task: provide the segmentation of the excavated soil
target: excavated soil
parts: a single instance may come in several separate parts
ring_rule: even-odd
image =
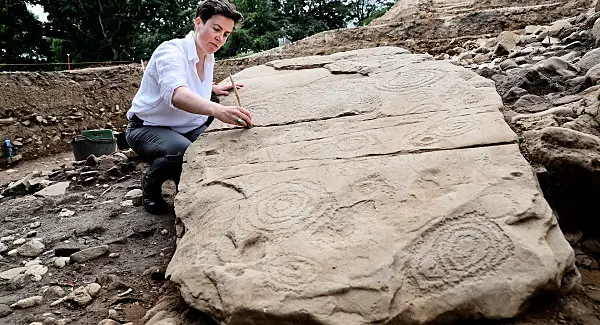
[[[131,105],[131,100],[139,87],[142,74],[140,65],[128,65],[119,67],[97,68],[55,72],[0,72],[0,138],[8,137],[16,142],[17,153],[22,155],[24,161],[71,150],[70,143],[74,136],[87,129],[110,128],[116,131],[123,131],[126,123],[125,113]],[[6,159],[0,159],[0,166],[6,166]],[[0,177],[0,184],[4,180]]]
[[[134,160],[132,171],[116,179],[98,180],[90,184],[82,185],[76,176],[67,175],[74,160],[70,152],[22,163],[0,171],[2,182],[18,180],[35,171],[59,171],[52,179],[57,181],[70,180],[71,184],[64,195],[50,198],[43,198],[30,195],[19,195],[0,199],[0,237],[27,238],[38,238],[44,243],[46,252],[37,257],[49,269],[39,282],[28,276],[12,280],[0,280],[0,304],[10,305],[18,300],[41,294],[44,299],[40,306],[27,309],[15,309],[11,314],[0,319],[0,324],[29,324],[35,321],[42,322],[50,318],[69,320],[68,324],[95,324],[108,317],[108,309],[117,310],[118,320],[139,324],[147,309],[153,305],[159,297],[172,290],[168,282],[164,281],[164,270],[175,249],[174,212],[161,216],[150,215],[139,206],[122,206],[123,197],[131,189],[139,188],[140,175],[146,164]],[[118,254],[111,258],[108,254],[89,262],[68,265],[61,269],[52,264],[57,248],[70,248],[81,249],[105,244],[109,245],[109,252]],[[103,288],[91,304],[84,306],[66,302],[53,307],[49,304],[62,296],[53,291],[59,286],[66,294],[76,288],[93,282],[100,283]],[[3,253],[0,262],[0,272],[23,265],[23,261],[32,261],[35,257],[11,256]],[[165,184],[165,193],[172,199],[174,192],[174,184]],[[66,210],[74,212],[72,216],[61,217],[60,213]],[[101,164],[88,170],[106,172]],[[10,241],[3,242],[11,249],[18,247]],[[37,222],[41,224],[37,227],[31,225]],[[119,295],[131,288],[131,292]]]

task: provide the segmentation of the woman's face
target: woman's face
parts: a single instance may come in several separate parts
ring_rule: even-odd
[[[200,52],[206,54],[212,54],[222,47],[233,30],[235,24],[233,20],[221,15],[214,15],[204,23],[199,17],[196,17],[194,21],[195,25],[195,29],[194,38],[197,49]]]

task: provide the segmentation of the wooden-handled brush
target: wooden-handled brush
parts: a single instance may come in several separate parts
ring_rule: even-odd
[[[241,99],[237,90],[237,87],[235,83],[231,74],[229,76],[232,86],[234,92],[236,97],[238,106],[242,107]],[[251,128],[254,126],[251,124],[246,123],[246,128]]]

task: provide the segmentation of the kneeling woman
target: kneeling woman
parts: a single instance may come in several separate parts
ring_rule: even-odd
[[[234,106],[225,106],[210,101],[211,93],[224,94],[232,87],[213,85],[214,53],[223,46],[234,27],[243,17],[227,0],[205,0],[198,6],[194,23],[194,29],[184,39],[175,39],[162,43],[154,52],[144,73],[140,88],[133,100],[131,109],[126,113],[129,122],[126,132],[126,140],[133,150],[150,165],[142,180],[143,198],[143,205],[148,212],[155,214],[162,214],[168,211],[168,206],[162,197],[161,186],[167,179],[173,179],[178,185],[181,172],[184,152],[197,137],[205,131],[214,118],[226,123],[242,126],[252,125],[250,113],[242,107]]]

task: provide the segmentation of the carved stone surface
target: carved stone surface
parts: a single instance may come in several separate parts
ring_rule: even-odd
[[[550,209],[539,190],[531,168],[520,153],[515,137],[497,109],[502,105],[493,83],[459,67],[394,48],[380,48],[342,53],[326,57],[285,60],[245,70],[234,77],[246,86],[240,90],[241,101],[251,110],[257,127],[242,129],[219,124],[198,139],[186,152],[184,170],[175,206],[181,236],[166,275],[179,286],[184,300],[225,324],[420,324],[448,318],[510,317],[518,313],[531,295],[541,290],[566,291],[578,281],[573,251],[565,240]],[[221,103],[233,105],[236,97],[230,96]]]

